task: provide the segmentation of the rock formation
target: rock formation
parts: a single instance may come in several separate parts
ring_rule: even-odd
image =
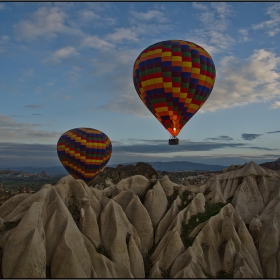
[[[142,175],[149,179],[154,179],[158,178],[158,174],[156,170],[149,164],[141,162],[138,162],[135,166],[133,165],[126,165],[128,166],[119,165],[115,168],[111,167],[105,167],[103,171],[98,174],[89,184],[91,186],[101,189],[108,187],[113,184],[116,184],[123,179],[130,177],[134,175]]]
[[[0,206],[0,243],[1,273],[3,278],[171,278],[280,278],[280,175],[272,170],[266,170],[253,162],[241,166],[233,166],[221,173],[211,177],[203,184],[185,186],[173,182],[166,176],[159,179],[147,178],[142,175],[134,175],[111,184],[103,190],[87,186],[84,181],[73,179],[70,175],[62,178],[54,186],[47,184],[34,194],[22,193],[12,197]]]
[[[268,169],[276,170],[280,170],[280,158],[272,162],[266,162],[262,164],[260,164],[261,167],[270,168]]]

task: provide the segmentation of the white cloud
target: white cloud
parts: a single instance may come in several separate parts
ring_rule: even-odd
[[[220,109],[246,105],[251,103],[260,102],[267,102],[280,97],[280,81],[279,83],[280,75],[277,70],[280,63],[280,57],[277,57],[274,53],[261,49],[256,51],[251,56],[244,60],[239,60],[235,57],[232,56],[224,57],[217,68],[217,79],[210,97],[206,102],[201,110],[202,112],[207,110],[214,111]]]
[[[65,20],[67,17],[66,13],[58,7],[41,7],[35,12],[31,15],[29,19],[23,20],[18,23],[14,25],[15,31],[19,38],[28,39],[33,39],[40,36],[55,37],[57,36],[57,33],[66,33],[71,34],[82,35],[81,31],[77,29],[69,27],[65,25]]]
[[[148,110],[137,95],[137,93],[134,87],[132,77],[132,66],[134,63],[141,50],[137,49],[133,50],[119,50],[117,56],[111,52],[104,52],[100,53],[100,56],[92,61],[95,70],[94,70],[93,74],[96,79],[96,75],[102,75],[106,73],[106,76],[110,82],[108,85],[110,87],[109,91],[111,96],[111,100],[106,104],[96,107],[94,103],[90,109],[91,110],[103,110],[114,111],[141,116],[151,116]]]
[[[5,52],[7,48],[8,42],[9,44],[10,37],[6,35],[2,35],[0,38],[0,53],[3,52]]]
[[[279,23],[280,25],[280,15],[278,11],[280,10],[280,3],[272,3],[267,9],[266,14],[270,16],[270,19],[266,21],[263,21],[257,24],[255,24],[251,27],[255,30],[261,29],[265,29],[265,32],[271,37],[275,36],[276,34],[280,32]]]
[[[104,25],[115,25],[116,23],[116,19],[111,17],[102,16],[98,14],[91,10],[82,10],[78,12],[81,24],[89,24],[89,22],[94,22],[95,28],[97,24],[100,27],[104,27]]]
[[[23,74],[22,74],[20,79],[18,80],[25,83],[28,79],[34,75],[34,68],[30,68],[28,69],[24,69],[24,70]]]
[[[125,40],[130,41],[134,41],[134,42],[138,41],[138,39],[135,33],[131,29],[127,28],[116,28],[114,33],[106,35],[106,38],[111,41],[115,42],[119,42]]]
[[[238,30],[238,34],[239,33],[242,35],[247,36],[248,34],[248,30],[244,28],[242,28]]]
[[[104,49],[113,48],[114,46],[113,44],[106,41],[107,40],[102,39],[97,36],[88,36],[84,38],[81,44],[82,47],[91,47],[97,49]]]
[[[197,19],[202,23],[202,28],[189,31],[186,37],[186,40],[195,42],[203,47],[207,46],[206,50],[210,53],[214,53],[226,50],[233,44],[235,43],[235,40],[227,31],[229,23],[229,18],[232,13],[230,5],[226,3],[222,2],[217,3],[213,2],[215,3],[207,4],[211,7],[207,7],[206,5],[198,3],[193,3],[194,8],[200,11],[197,15]]]
[[[68,74],[71,81],[75,81],[79,79],[81,76],[80,71],[81,73],[82,68],[78,66],[73,66],[71,70],[66,73]],[[68,99],[67,97],[66,99]]]
[[[66,46],[66,47],[61,48],[51,53],[49,57],[42,60],[42,62],[61,62],[62,59],[65,59],[70,58],[76,56],[80,55],[79,54],[74,47],[70,46]]]
[[[272,109],[276,109],[280,108],[280,101],[277,101],[273,103],[271,107]]]
[[[198,19],[202,22],[203,26],[208,30],[210,30],[223,31],[227,29],[229,23],[228,19],[232,12],[230,7],[228,3],[223,2],[219,2],[217,3],[213,2],[212,4],[211,2],[211,8],[203,9],[201,9],[201,6],[205,6],[201,4],[197,5],[196,6],[194,2],[192,6],[196,9],[202,10],[203,11],[198,14]]]
[[[44,142],[48,143],[51,140],[55,140],[60,137],[60,133],[41,130],[37,130],[32,127],[37,127],[37,124],[33,125],[28,123],[22,123],[18,122],[11,118],[4,115],[0,115],[0,126],[1,142],[15,143],[20,141],[22,143],[34,143],[37,141]]]
[[[167,22],[168,20],[163,13],[157,10],[150,10],[146,12],[144,12],[130,11],[130,13],[134,19],[142,21],[151,21],[149,20],[156,21],[162,23]]]
[[[197,2],[193,2],[193,7],[196,9],[206,11],[207,10],[207,6],[206,6],[202,4]]]
[[[4,3],[0,3],[0,10],[4,10],[5,8],[5,4]]]

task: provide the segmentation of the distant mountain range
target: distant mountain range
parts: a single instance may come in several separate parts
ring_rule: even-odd
[[[164,171],[188,171],[186,170],[192,171],[197,170],[202,171],[221,171],[222,169],[227,167],[228,166],[216,165],[212,165],[196,163],[185,161],[181,161],[163,162],[157,161],[159,162],[145,162],[151,165],[155,170]],[[63,166],[54,166],[52,167],[18,167],[10,168],[10,170],[17,171],[21,171],[33,173],[38,173],[40,174],[43,170],[45,171],[47,175],[67,175],[68,173]],[[130,164],[136,165],[137,161],[132,163],[120,163],[123,165],[132,165]],[[116,167],[120,164],[112,164],[106,166],[110,167]],[[9,167],[0,167],[1,170],[7,169]]]
[[[184,161],[180,161],[162,162],[158,161],[156,162],[145,162],[152,166],[155,170],[172,172],[177,171],[220,171],[224,168],[227,168],[228,166],[217,165],[213,165]],[[11,170],[16,171],[21,171],[40,174],[44,170],[47,175],[67,175],[68,173],[63,166],[55,166],[51,167],[20,167],[10,168]],[[274,162],[260,164],[260,166],[267,167],[273,169],[278,169],[279,165],[280,159],[279,159]],[[132,165],[130,164],[136,165],[137,161],[132,163],[121,163],[121,165]],[[110,167],[116,167],[120,164],[112,164],[106,166]],[[8,168],[6,167],[0,167],[1,170]]]
[[[179,161],[163,162],[157,161],[159,162],[145,162],[151,165],[155,170],[164,171],[174,172],[175,171],[221,171],[223,168],[227,168],[227,166],[217,165],[212,165],[197,163],[185,161]],[[120,164],[114,164],[112,165],[107,165],[110,167],[116,167]],[[132,163],[122,163],[122,165],[136,164],[136,162]]]

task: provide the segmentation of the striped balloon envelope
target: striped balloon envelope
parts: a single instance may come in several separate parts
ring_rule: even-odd
[[[176,137],[184,126],[203,105],[209,96],[213,88],[216,75],[215,67],[212,59],[208,52],[197,44],[191,42],[180,40],[169,40],[156,43],[143,50],[137,58],[134,64],[133,71],[133,80],[135,88],[139,96],[142,101],[150,111],[169,132],[172,136]]]
[[[63,165],[68,172],[76,179],[82,179],[87,183],[91,181],[106,165],[111,157],[112,151],[112,146],[110,140],[106,134],[98,130],[90,128],[76,128],[68,131],[62,134],[58,141],[57,146],[57,153],[60,160]]]

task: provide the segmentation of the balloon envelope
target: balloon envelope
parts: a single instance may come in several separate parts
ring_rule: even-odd
[[[209,96],[214,85],[216,73],[214,64],[212,59],[208,52],[198,45],[187,41],[177,40],[169,40],[157,43],[150,46],[140,53],[134,64],[133,71],[133,79],[135,88],[141,100],[151,112],[170,133],[173,136],[177,136],[182,128],[203,105]]]
[[[59,139],[57,145],[57,153],[60,160],[63,165],[68,172],[76,179],[82,179],[87,183],[91,181],[106,165],[111,157],[112,151],[112,146],[110,140],[106,134],[98,130],[90,128],[76,128],[68,131],[63,134]]]

